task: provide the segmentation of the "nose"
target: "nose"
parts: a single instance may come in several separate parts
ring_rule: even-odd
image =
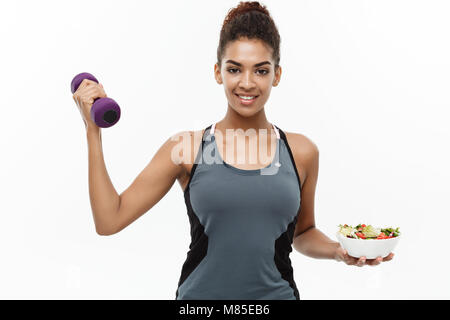
[[[242,73],[242,76],[239,82],[239,88],[245,90],[245,91],[249,91],[256,87],[254,81],[253,83],[252,73],[250,72],[244,72],[246,73]]]

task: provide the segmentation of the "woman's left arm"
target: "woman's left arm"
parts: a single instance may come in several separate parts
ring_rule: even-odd
[[[319,167],[319,151],[317,146],[310,140],[303,135],[295,134],[291,134],[292,144],[295,149],[291,150],[293,154],[298,172],[304,171],[305,176],[301,191],[301,206],[293,237],[293,246],[295,250],[307,256],[318,259],[333,259],[337,261],[342,261],[349,265],[355,265],[359,266],[368,265],[377,265],[384,261],[390,261],[393,257],[393,253],[384,258],[368,259],[362,257],[358,259],[350,256],[340,245],[338,242],[332,240],[315,227],[314,210],[315,189],[317,184]]]

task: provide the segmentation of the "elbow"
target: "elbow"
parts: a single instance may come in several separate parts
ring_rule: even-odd
[[[116,231],[111,228],[102,228],[98,226],[96,226],[96,233],[101,236],[107,236],[112,235],[116,233]]]
[[[107,236],[112,235],[118,232],[117,227],[117,222],[114,218],[113,216],[105,214],[104,212],[101,214],[97,212],[93,212],[94,218],[94,222],[96,233],[101,236]]]
[[[315,228],[315,225],[311,225],[309,226],[303,230],[300,231],[299,229],[299,231],[295,233],[293,238],[294,240],[303,234],[311,229]]]
[[[97,234],[101,236],[108,236],[114,234],[112,233],[101,232],[97,231]]]

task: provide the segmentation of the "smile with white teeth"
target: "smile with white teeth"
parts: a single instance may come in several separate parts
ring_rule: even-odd
[[[254,96],[248,96],[236,94],[235,95],[242,99],[249,100],[253,99],[259,96],[256,95]]]
[[[238,98],[239,97],[241,104],[244,105],[248,106],[252,105],[258,96],[246,96],[235,94]]]

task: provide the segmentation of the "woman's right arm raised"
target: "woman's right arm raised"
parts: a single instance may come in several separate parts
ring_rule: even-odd
[[[179,159],[172,159],[173,149],[180,145],[180,141],[173,138],[190,136],[189,132],[181,132],[165,141],[156,153],[150,162],[135,179],[129,187],[120,195],[116,191],[107,172],[102,151],[101,130],[90,118],[90,109],[96,97],[106,97],[103,87],[95,82],[86,79],[74,94],[74,99],[82,115],[85,124],[88,143],[89,165],[89,191],[91,206],[97,233],[101,235],[109,235],[119,232],[154,206],[170,189],[179,175],[183,174],[183,168]]]

